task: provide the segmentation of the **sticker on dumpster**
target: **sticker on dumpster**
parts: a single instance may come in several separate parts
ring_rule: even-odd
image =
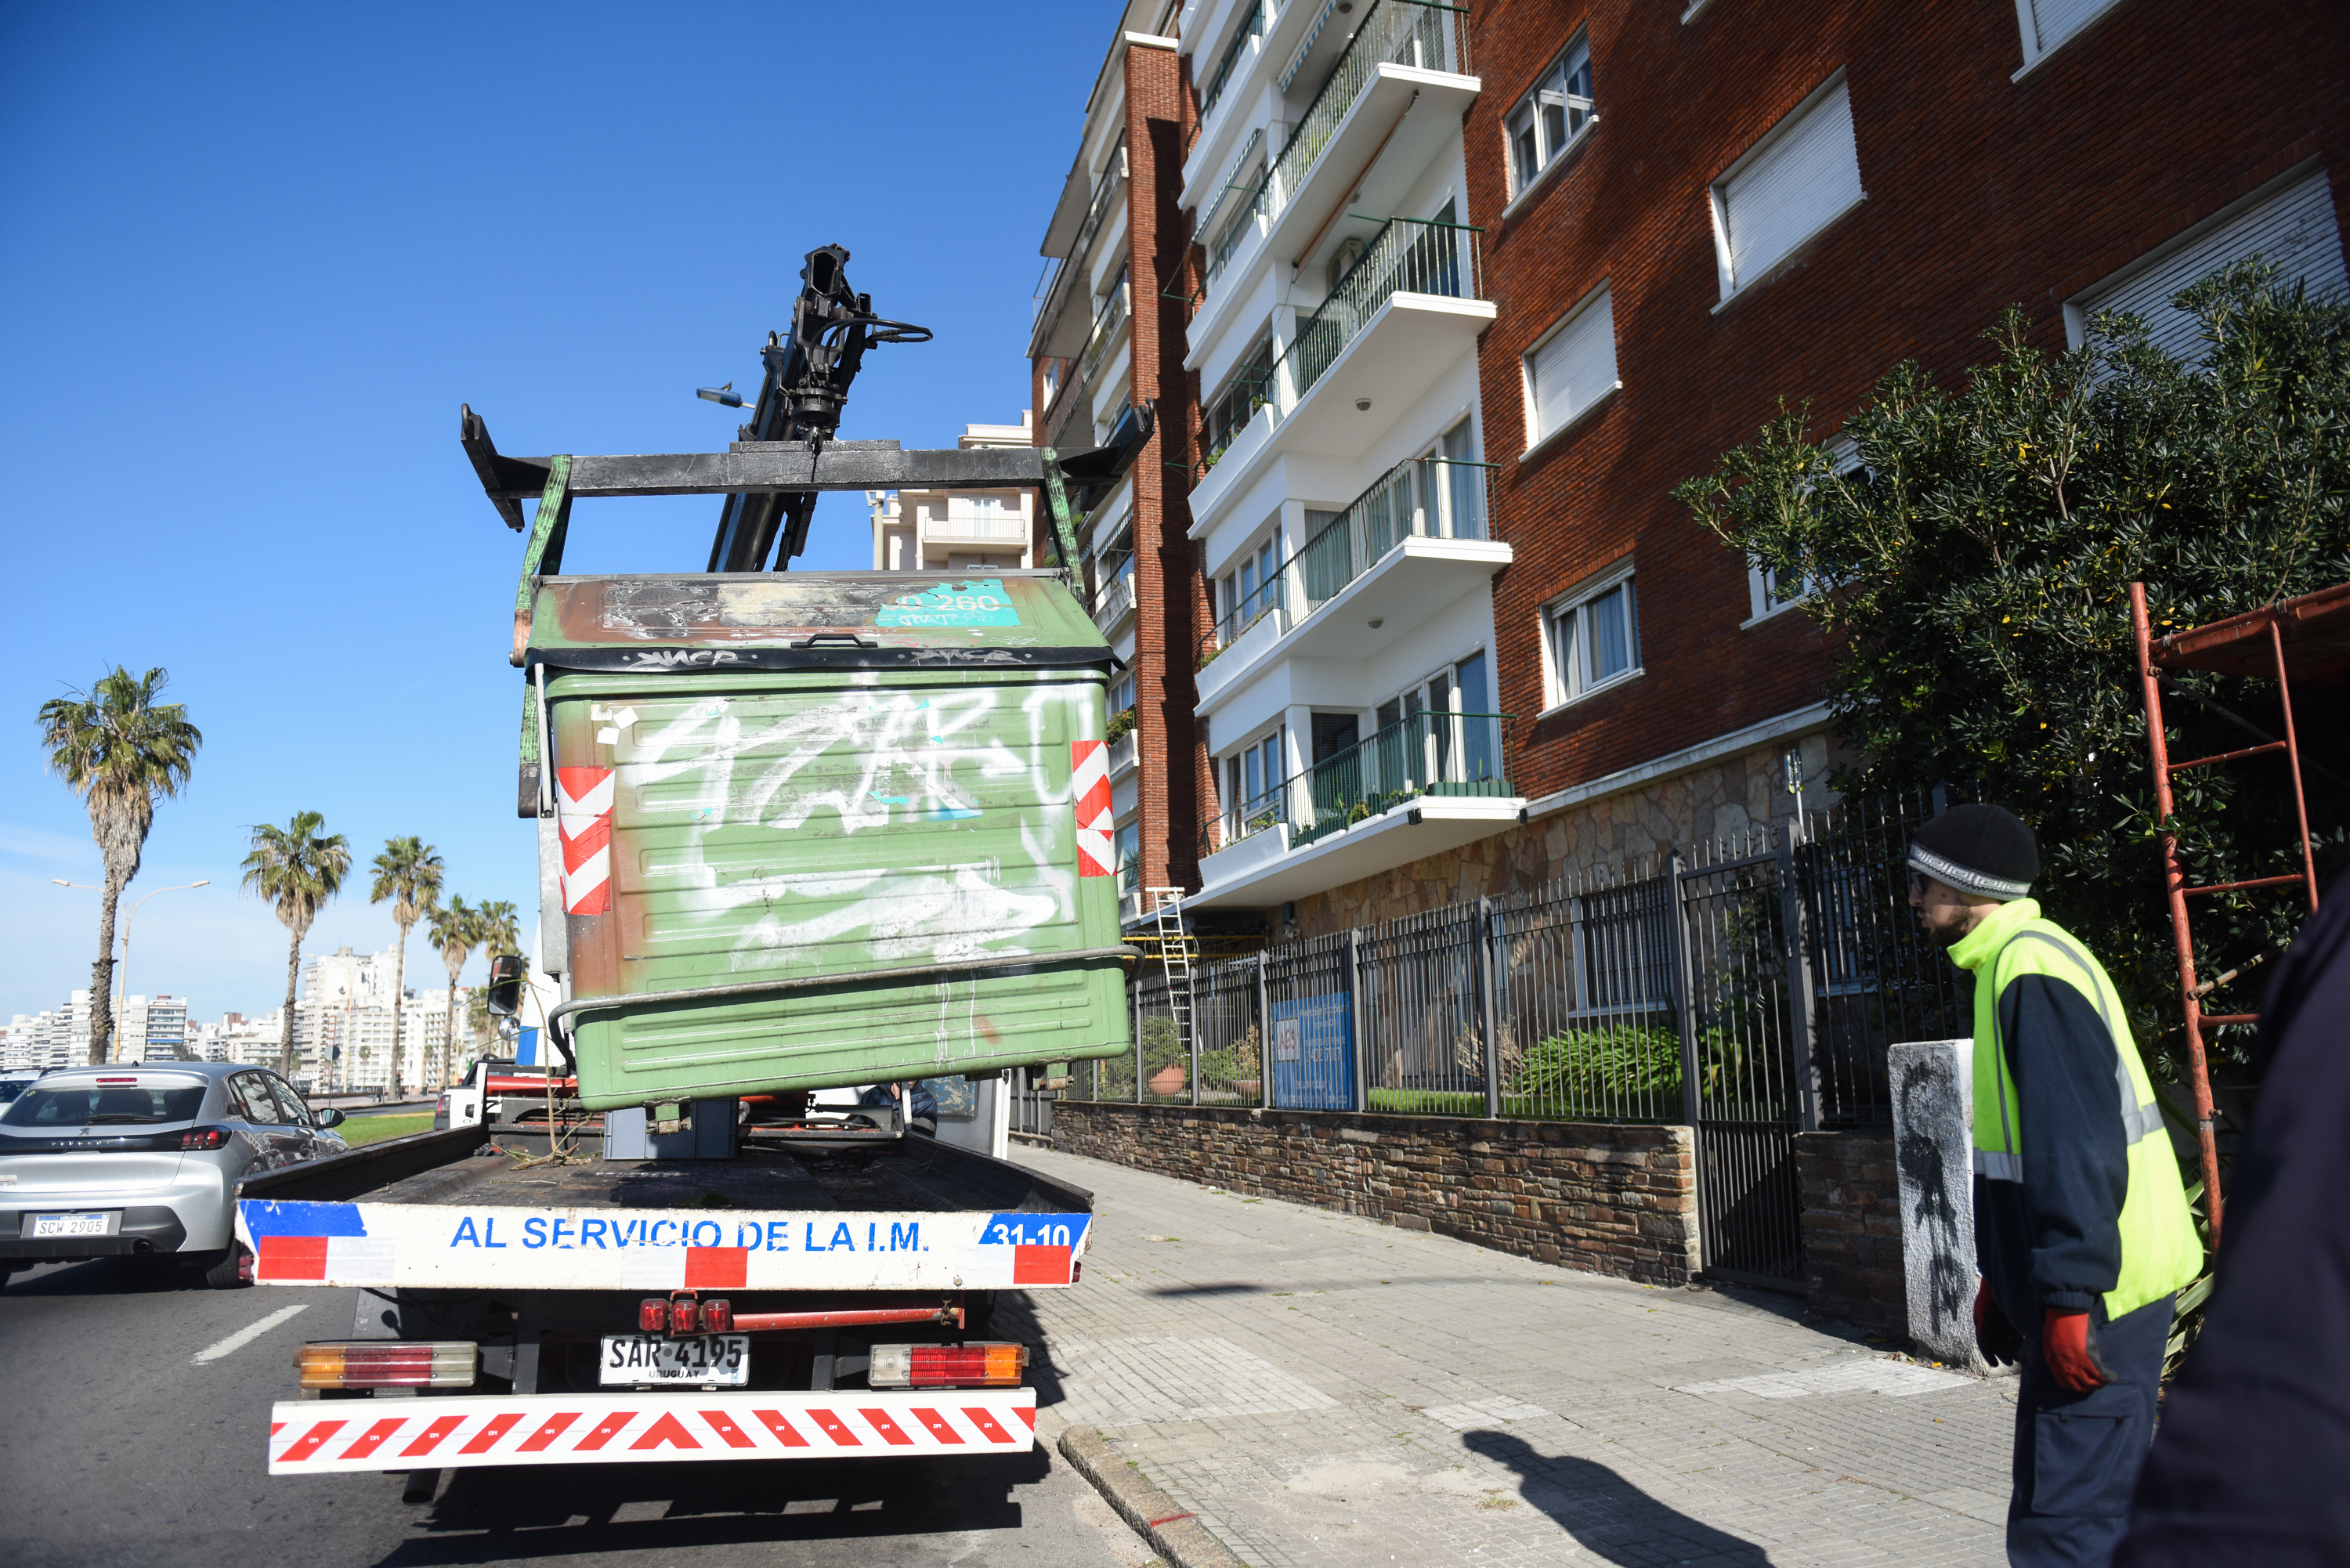
[[[1075,805],[1079,870],[1082,876],[1111,876],[1115,860],[1112,848],[1112,798],[1107,775],[1106,747],[1102,741],[1072,742],[1073,781],[1072,795]]]
[[[879,609],[874,623],[877,627],[911,628],[1015,627],[1023,624],[1001,579],[988,578],[941,583],[931,588],[899,596]]]
[[[560,766],[555,771],[558,832],[563,856],[561,884],[566,911],[585,918],[610,913],[610,838],[615,788],[611,768]]]

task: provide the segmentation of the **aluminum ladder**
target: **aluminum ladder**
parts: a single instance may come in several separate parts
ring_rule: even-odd
[[[1157,940],[1167,983],[1170,1012],[1176,1032],[1177,1043],[1188,1061],[1195,1055],[1192,1018],[1194,997],[1191,940],[1183,929],[1181,905],[1184,890],[1179,888],[1152,888],[1146,890],[1154,902]]]

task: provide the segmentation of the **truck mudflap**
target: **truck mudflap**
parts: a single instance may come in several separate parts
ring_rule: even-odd
[[[274,1403],[267,1470],[272,1475],[544,1464],[628,1463],[1027,1452],[1034,1447],[1035,1393],[1026,1387],[796,1393],[764,1391],[465,1397]]]

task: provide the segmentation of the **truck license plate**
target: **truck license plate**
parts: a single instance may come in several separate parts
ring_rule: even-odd
[[[669,1384],[747,1386],[749,1335],[736,1334],[669,1338],[653,1335],[603,1335],[600,1384],[625,1386]]]
[[[115,1216],[109,1212],[39,1214],[32,1216],[30,1235],[33,1239],[74,1238],[109,1235]]]

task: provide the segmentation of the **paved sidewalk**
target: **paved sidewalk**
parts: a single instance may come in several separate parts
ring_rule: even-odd
[[[1035,1379],[1048,1410],[1039,1432],[1089,1424],[1248,1563],[1260,1568],[1356,1563],[2000,1564],[2014,1386],[1934,1370],[1798,1322],[1801,1302],[1763,1293],[1667,1290],[1558,1270],[1462,1242],[1273,1199],[1250,1199],[1057,1151],[1024,1147],[1014,1158],[1096,1192],[1097,1219],[1080,1285],[1024,1299],[1048,1353]],[[1025,1333],[1013,1297],[998,1321]]]

